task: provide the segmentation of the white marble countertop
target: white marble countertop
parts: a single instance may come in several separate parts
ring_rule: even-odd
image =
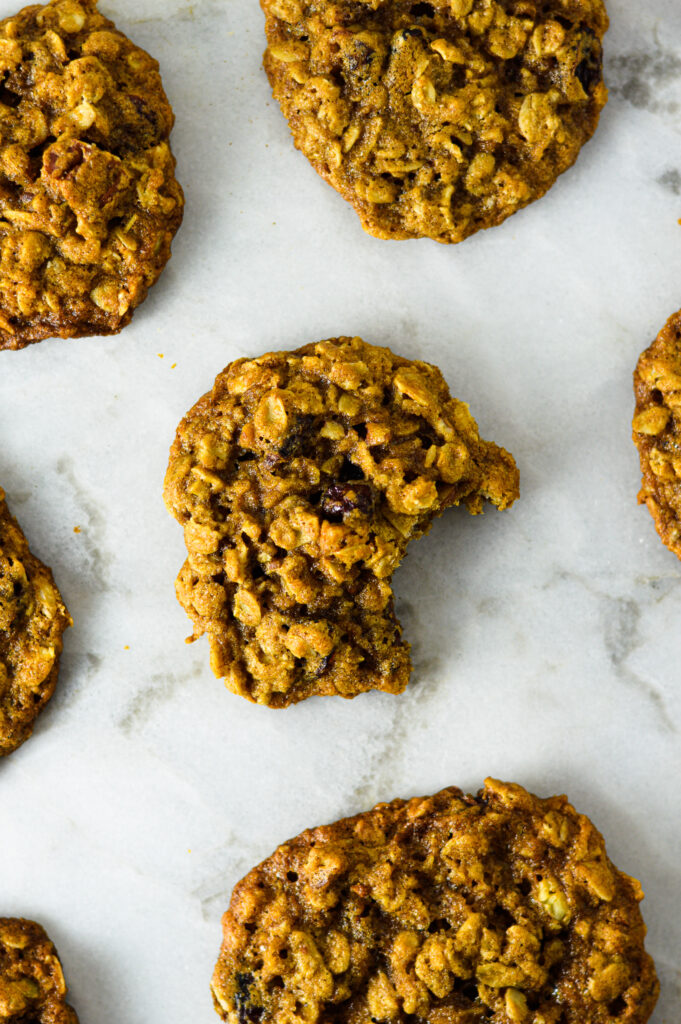
[[[614,863],[643,881],[650,946],[664,986],[653,1024],[677,1024],[681,1016],[681,564],[659,542],[649,514],[635,504],[640,475],[631,437],[631,374],[638,355],[681,302],[681,7],[676,0],[611,0],[606,72],[612,95],[596,137],[547,197],[501,226],[452,248],[425,241],[388,243],[363,235],[356,216],[295,151],[261,69],[262,18],[254,0],[101,0],[102,10],[159,59],[177,120],[173,141],[188,205],[171,264],[130,327],[115,338],[44,342],[19,353],[0,353],[0,479],[34,549],[51,567],[77,624],[67,634],[59,689],[30,741],[0,766],[0,913],[40,919],[58,945],[81,1024],[209,1024],[214,1018],[208,987],[230,889],[247,869],[300,829],[367,808],[378,800],[431,792],[450,783],[475,791],[487,774],[518,781],[544,796],[562,791],[603,830]],[[522,499],[510,512],[473,519],[460,510],[449,513],[414,547],[396,577],[397,607],[414,654],[413,683],[401,698],[369,693],[351,702],[318,698],[282,713],[256,707],[226,692],[208,669],[206,642],[185,646],[189,625],[172,589],[184,552],[181,531],[164,510],[160,490],[177,421],[232,358],[350,333],[440,365],[455,394],[469,401],[483,434],[512,450],[521,470]],[[0,17],[12,13],[12,0],[0,0]]]

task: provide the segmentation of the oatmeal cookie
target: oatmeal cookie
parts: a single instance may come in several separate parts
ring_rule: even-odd
[[[653,518],[659,535],[666,546],[681,559],[681,311],[670,318],[654,342],[640,356],[634,375],[636,405],[633,423],[633,440],[638,449],[643,477],[638,502],[646,504]]]
[[[412,538],[422,535],[443,509],[463,502],[473,514],[481,512],[485,499],[503,510],[518,496],[518,474],[512,457],[494,444],[482,441],[466,404],[452,398],[439,369],[426,363],[408,360],[356,338],[344,337],[231,363],[181,423],[171,453],[165,487],[166,506],[184,528],[189,556],[177,579],[177,597],[193,621],[195,635],[209,634],[213,670],[234,692],[260,703],[281,708],[316,694],[350,697],[373,688],[397,694],[407,685],[410,669],[409,651],[394,613],[390,580]]]
[[[45,6],[33,5],[0,23],[0,349],[17,349],[50,336],[68,337],[116,333],[127,324],[170,258],[171,241],[182,219],[183,193],[175,177],[175,163],[168,142],[174,118],[163,89],[156,60],[131,42],[97,11],[96,0],[54,0]]]
[[[56,949],[41,926],[31,921],[22,919],[0,918],[0,1020],[5,1024],[78,1024],[77,1014],[65,1001],[67,991],[61,966]]]
[[[609,23],[602,0],[326,0],[260,0],[266,16],[267,49],[263,60],[274,94],[288,120],[295,143],[316,169],[355,208],[366,231],[379,238],[400,239],[426,236],[441,242],[457,243],[480,229],[491,227],[544,194],[573,162],[594,132],[608,94],[602,80],[602,39]]]
[[[432,797],[377,805],[372,811],[306,832],[280,847],[236,886],[223,921],[223,942],[212,983],[216,1011],[228,1024],[297,1024],[332,1021],[336,1024],[428,1022],[442,1024],[645,1024],[659,994],[654,965],[644,948],[645,928],[638,905],[644,895],[638,882],[615,868],[608,858],[601,834],[561,796],[541,800],[519,786],[490,779],[476,798],[450,787]]]
[[[0,756],[10,754],[31,735],[37,716],[52,696],[57,680],[59,659],[62,648],[62,633],[73,623],[56,587],[50,570],[31,554],[25,537],[6,505],[4,493],[0,487]]]

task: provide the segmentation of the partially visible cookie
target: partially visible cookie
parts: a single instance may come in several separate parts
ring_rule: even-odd
[[[543,195],[573,163],[594,132],[608,95],[602,79],[602,40],[609,24],[603,0],[368,0],[260,0],[266,16],[267,47],[264,63],[274,94],[288,120],[294,142],[316,169],[356,210],[367,233],[387,239],[426,237],[453,244],[481,229],[493,226]]]
[[[645,928],[638,905],[643,896],[640,884],[610,863],[601,834],[561,796],[541,800],[520,787],[489,779],[476,798],[452,787],[430,797],[377,805],[372,811],[306,832],[284,844],[237,885],[223,920],[223,941],[212,982],[216,1011],[228,1024],[305,1024],[313,1020],[337,1024],[489,1024],[646,1024],[654,1008],[659,988],[653,962],[644,947]]]
[[[518,473],[511,455],[481,438],[466,404],[452,398],[440,371],[428,363],[408,360],[356,338],[344,337],[231,363],[180,424],[170,457],[165,487],[166,505],[183,527],[189,556],[177,580],[177,596],[194,623],[194,635],[209,634],[213,670],[236,693],[272,707],[284,707],[314,695],[354,696],[372,688],[398,694],[407,685],[410,669],[409,650],[394,612],[390,581],[410,540],[427,532],[433,519],[451,505],[464,504],[473,513],[481,512],[485,499],[503,510],[518,496]]]
[[[50,336],[70,337],[117,332],[127,324],[170,258],[171,241],[182,219],[183,199],[168,141],[174,117],[163,89],[157,61],[131,42],[97,11],[96,0],[54,0],[45,6],[33,5],[0,23],[0,349],[17,349]]]
[[[5,1024],[79,1024],[76,1012],[65,1002],[67,989],[57,951],[42,927],[34,922],[23,919],[0,918],[0,1020]]]
[[[0,756],[10,754],[31,735],[37,717],[52,695],[56,686],[63,631],[73,623],[55,585],[51,571],[33,555],[19,526],[8,510],[4,493],[0,487]]]
[[[634,375],[636,405],[633,423],[633,440],[638,449],[643,477],[638,502],[646,504],[654,520],[659,536],[668,548],[681,558],[681,311],[670,318],[653,343],[641,354]]]

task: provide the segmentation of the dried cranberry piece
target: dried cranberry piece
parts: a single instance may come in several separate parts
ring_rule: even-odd
[[[588,95],[602,79],[602,58],[599,44],[596,39],[589,34],[584,44],[582,60],[577,64],[574,74]]]
[[[251,987],[254,981],[253,975],[249,973],[237,973],[236,977],[237,987],[235,994],[235,999],[236,1007],[240,1024],[259,1024],[264,1012],[264,1007],[255,1005],[251,1001]]]
[[[366,515],[370,515],[374,505],[374,497],[372,488],[368,483],[359,481],[348,481],[331,484],[323,496],[321,505],[324,515],[329,517],[345,515],[354,510],[358,510]]]
[[[279,456],[283,459],[293,458],[304,453],[308,445],[316,439],[317,433],[314,427],[315,417],[308,414],[301,414],[291,427],[283,442],[277,450]]]

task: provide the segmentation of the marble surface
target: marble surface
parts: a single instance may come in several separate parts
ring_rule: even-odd
[[[67,635],[60,685],[32,740],[0,766],[0,912],[41,919],[58,945],[82,1024],[208,1024],[215,1019],[207,986],[220,939],[220,918],[233,885],[249,867],[302,828],[367,808],[380,799],[430,792],[450,783],[475,791],[487,773],[521,782],[542,795],[565,791],[603,830],[614,862],[643,881],[649,941],[664,986],[653,1024],[676,1024],[681,1017],[681,630],[681,565],[660,543],[647,512],[635,505],[640,471],[630,436],[632,371],[638,354],[681,303],[681,7],[676,0],[612,0],[606,66],[612,96],[595,139],[547,197],[501,227],[456,246],[375,240],[363,234],[355,215],[294,150],[260,67],[262,24],[255,0],[101,0],[102,9],[159,58],[177,118],[174,143],[188,207],[170,266],[131,326],[119,338],[44,342],[20,353],[0,353],[0,480],[37,553],[52,567],[76,623]],[[261,709],[227,693],[208,670],[206,642],[185,646],[189,624],[174,597],[173,582],[184,555],[181,531],[164,510],[160,487],[177,421],[230,359],[350,332],[440,365],[455,394],[469,401],[483,433],[514,451],[522,476],[522,499],[510,512],[474,519],[452,511],[415,545],[396,578],[398,611],[414,649],[414,682],[401,698],[369,693],[351,702],[319,698],[282,713]],[[0,17],[12,13],[12,0],[0,0]]]

